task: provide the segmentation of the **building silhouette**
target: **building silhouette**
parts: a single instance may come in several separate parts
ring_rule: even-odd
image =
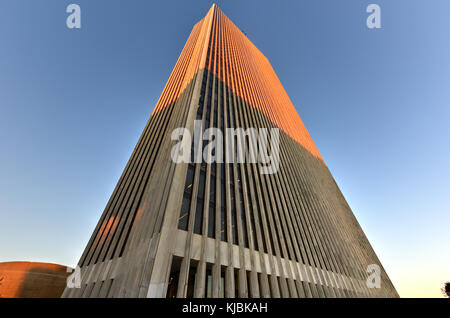
[[[267,59],[231,21],[214,4],[205,17],[195,25],[149,120],[79,261],[81,272],[81,288],[66,288],[62,297],[398,297],[391,282]],[[193,139],[189,145],[191,153],[189,162],[175,163],[174,158],[172,132],[182,126],[194,136],[195,120],[202,122],[203,129],[208,128],[279,129],[279,136],[270,135],[270,152],[278,151],[279,166],[274,173],[262,173],[263,162],[207,162],[203,159],[197,162],[194,152],[209,142]],[[248,156],[255,145],[247,134],[244,139],[224,134],[223,143],[216,148],[214,155],[227,152],[227,143],[245,144]],[[369,276],[367,268],[371,263],[380,267],[380,288],[369,288],[366,282]]]

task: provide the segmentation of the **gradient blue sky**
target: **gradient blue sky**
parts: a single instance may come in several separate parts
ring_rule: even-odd
[[[449,0],[417,1],[342,1],[227,1],[215,2],[269,59],[378,255],[401,296],[441,296],[439,289],[450,276],[450,254],[448,230],[450,221],[450,47],[448,17],[450,4]],[[0,2],[0,261],[29,260],[75,265],[85,246],[156,102],[194,24],[206,14],[213,1],[166,1],[4,0]],[[382,30],[369,30],[365,24],[367,14],[364,10],[370,2],[380,4],[382,11]],[[66,5],[78,3],[82,10],[82,30],[71,30],[66,27]]]

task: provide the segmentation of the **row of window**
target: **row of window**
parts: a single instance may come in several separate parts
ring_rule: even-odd
[[[207,212],[207,237],[216,238],[216,225],[220,231],[220,240],[228,241],[227,230],[230,231],[232,244],[238,244],[239,231],[242,235],[242,244],[248,248],[251,235],[255,250],[262,250],[267,253],[269,244],[274,247],[274,235],[276,236],[278,247],[284,258],[292,259],[289,255],[285,255],[280,245],[280,235],[285,235],[277,229],[273,230],[274,224],[270,224],[269,218],[265,215],[269,228],[267,235],[262,234],[261,246],[259,246],[255,229],[255,217],[254,213],[258,213],[260,223],[262,219],[262,209],[268,213],[273,210],[270,202],[262,201],[262,207],[254,206],[249,191],[260,187],[259,182],[248,169],[242,169],[243,176],[241,175],[241,164],[213,163],[209,164],[203,163],[189,164],[185,182],[185,187],[179,219],[178,228],[182,230],[188,230],[190,214],[193,218],[193,232],[197,234],[203,234],[203,224]],[[203,127],[217,127],[223,131],[223,127],[242,127],[238,123],[240,117],[236,113],[230,95],[223,93],[223,84],[210,72],[204,72],[199,103],[196,116],[196,120],[203,120]],[[231,226],[229,230],[227,225],[226,204],[227,191],[229,191],[231,216],[230,220]],[[247,181],[247,198],[244,197],[241,181],[244,176]],[[207,166],[209,166],[210,175],[209,182],[209,188],[205,186],[207,178]],[[198,177],[198,183],[196,194],[193,193],[194,181]],[[247,217],[243,199],[247,199],[248,213]],[[209,204],[205,204],[206,193],[209,189]],[[191,151],[192,160],[194,155],[194,142],[192,142]],[[225,175],[225,165],[228,165],[228,179]],[[209,64],[209,51],[206,63]],[[204,147],[209,141],[203,141]],[[225,97],[230,99],[225,104]],[[217,107],[219,102],[221,107]],[[225,180],[229,180],[227,185]],[[258,194],[253,193],[253,197]],[[213,32],[212,37],[216,36]],[[268,237],[267,243],[265,237]]]

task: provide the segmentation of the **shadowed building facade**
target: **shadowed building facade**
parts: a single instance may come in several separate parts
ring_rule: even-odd
[[[81,288],[66,289],[62,297],[398,297],[393,286],[266,57],[245,36],[214,4],[205,17],[195,25],[149,120],[131,156],[79,262],[81,269]],[[204,128],[216,127],[223,131],[227,128],[279,128],[279,170],[272,174],[261,174],[261,163],[244,162],[226,163],[174,163],[171,152],[175,142],[170,139],[174,128],[184,127],[193,134],[195,120],[201,121]],[[369,289],[366,284],[367,268],[372,263],[381,267],[381,288]],[[191,150],[202,149],[202,143],[191,142]],[[224,151],[230,137],[224,134]],[[255,145],[247,143],[248,150]]]

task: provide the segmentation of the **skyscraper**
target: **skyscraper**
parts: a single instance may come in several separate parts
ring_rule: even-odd
[[[395,290],[270,64],[267,59],[214,4],[205,17],[195,25],[149,120],[131,156],[79,262],[81,270],[81,288],[67,288],[62,297],[398,297]],[[206,161],[203,152],[212,139],[216,140],[214,151],[207,152],[206,158],[229,154],[228,144],[245,145],[247,160]],[[259,153],[260,145],[252,141],[251,129],[255,129],[260,141],[267,137],[270,160]],[[223,133],[223,141],[204,128],[216,128],[220,131],[242,128],[245,137]],[[180,140],[187,142],[188,147],[175,148]],[[177,133],[177,128],[183,128],[191,138]],[[248,159],[252,151],[258,154],[256,162]],[[198,127],[202,135],[211,139],[196,139]],[[188,151],[187,160],[176,160]],[[366,285],[370,273],[373,286]],[[377,287],[378,267],[380,280]]]

